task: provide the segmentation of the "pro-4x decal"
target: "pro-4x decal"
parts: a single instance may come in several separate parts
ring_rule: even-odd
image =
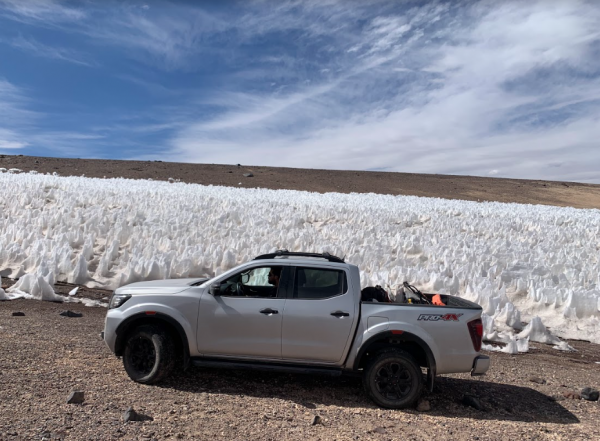
[[[459,317],[460,317],[464,314],[455,314],[450,313],[446,314],[420,314],[417,320],[428,321],[459,321]]]

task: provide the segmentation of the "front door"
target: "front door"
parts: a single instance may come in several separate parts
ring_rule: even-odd
[[[347,346],[358,314],[357,302],[348,286],[347,277],[345,271],[341,269],[334,269],[298,267],[295,272],[292,294],[285,305],[282,330],[282,358],[286,360],[308,361],[332,364],[336,364],[340,362]]]
[[[218,295],[204,294],[200,302],[197,333],[198,351],[204,356],[224,356],[281,359],[281,326],[284,307],[286,301],[284,288],[280,289],[280,281],[285,281],[285,274],[282,274],[283,266],[260,266],[244,270],[220,282],[220,291]]]

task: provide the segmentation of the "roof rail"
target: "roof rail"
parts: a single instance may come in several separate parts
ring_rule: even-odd
[[[331,262],[345,263],[344,259],[330,254],[326,252],[324,253],[291,252],[284,249],[282,250],[278,250],[273,253],[266,254],[260,255],[254,258],[254,260],[271,259],[278,257],[289,256],[312,257],[323,258]]]

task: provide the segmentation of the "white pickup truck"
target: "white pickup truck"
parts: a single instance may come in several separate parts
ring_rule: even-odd
[[[134,283],[117,289],[111,299],[102,336],[111,351],[123,358],[124,368],[132,380],[143,383],[155,383],[171,373],[178,363],[186,369],[189,365],[332,374],[355,373],[362,375],[366,392],[378,405],[388,408],[403,408],[413,405],[419,397],[424,383],[431,391],[436,374],[469,372],[473,375],[482,375],[489,369],[489,357],[479,354],[482,340],[481,306],[457,297],[440,295],[433,304],[433,294],[423,294],[414,288],[401,297],[404,303],[366,301],[360,285],[359,268],[329,254],[295,253],[284,251],[263,255],[211,279],[179,279]]]

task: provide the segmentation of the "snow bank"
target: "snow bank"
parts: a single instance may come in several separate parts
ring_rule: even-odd
[[[0,275],[0,301],[9,300],[9,298],[6,294],[4,290],[1,286],[2,286],[2,279]]]
[[[247,189],[149,181],[0,173],[0,275],[23,279],[15,289],[41,299],[53,298],[48,286],[56,279],[111,289],[136,281],[166,278],[214,276],[257,255],[281,248],[337,254],[361,268],[363,285],[383,284],[393,290],[406,279],[425,291],[457,295],[481,304],[484,309],[484,328],[486,339],[505,343],[513,350],[524,349],[527,341],[541,341],[557,345],[557,337],[585,339],[600,344],[600,285],[599,260],[600,211],[500,203],[482,203],[402,196],[320,193],[281,190]]]
[[[17,283],[8,289],[9,292],[17,296],[39,300],[54,301],[62,301],[64,297],[56,295],[52,286],[44,277],[33,274],[26,274],[25,276],[21,277]]]

